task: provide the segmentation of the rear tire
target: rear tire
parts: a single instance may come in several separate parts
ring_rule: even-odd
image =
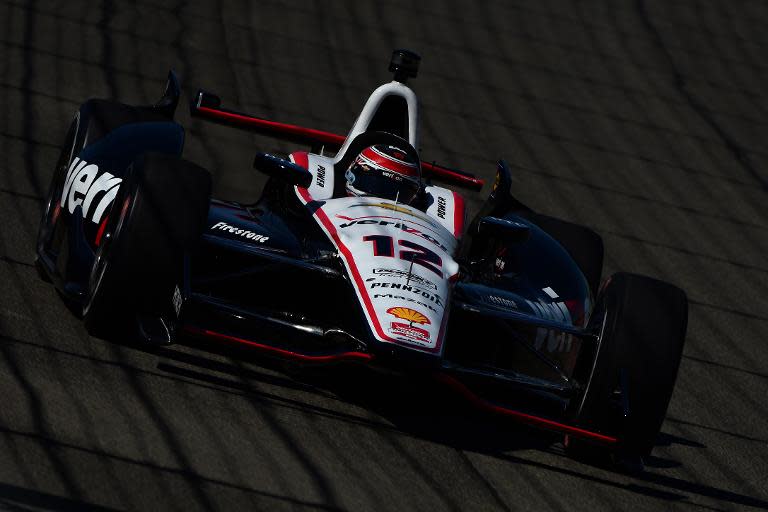
[[[124,178],[112,207],[92,268],[83,313],[86,328],[91,334],[104,337],[130,331],[138,314],[163,315],[169,311],[175,284],[181,281],[184,253],[195,246],[205,226],[210,199],[211,177],[205,169],[177,157],[155,153],[149,153],[138,158]]]
[[[609,278],[598,301],[593,321],[603,323],[596,363],[577,417],[578,423],[593,430],[618,434],[620,445],[618,452],[626,456],[646,456],[650,454],[662,425],[675,383],[686,334],[688,305],[685,293],[673,285],[647,277],[624,273],[618,273]],[[584,452],[595,452],[576,440],[569,440],[569,452],[582,459]]]

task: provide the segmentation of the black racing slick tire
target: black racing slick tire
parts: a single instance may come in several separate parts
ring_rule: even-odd
[[[64,140],[53,175],[43,213],[40,223],[37,236],[35,266],[39,276],[47,282],[51,281],[48,272],[40,258],[44,255],[50,258],[51,251],[58,252],[58,244],[54,240],[57,229],[58,213],[57,203],[61,200],[61,192],[63,188],[67,170],[75,154],[77,146],[80,122],[80,115],[78,111],[71,123]],[[62,237],[59,232],[59,239]]]
[[[83,314],[86,327],[91,334],[103,337],[116,337],[129,332],[139,314],[161,315],[167,312],[171,304],[175,284],[181,282],[184,254],[195,246],[199,240],[205,225],[210,199],[211,175],[203,168],[174,156],[156,153],[148,153],[138,158],[127,172],[114,202],[96,253],[89,280]]]
[[[619,440],[618,451],[626,455],[643,457],[650,454],[662,425],[673,390],[683,349],[687,326],[688,305],[685,293],[673,285],[647,277],[628,273],[616,273],[606,282],[598,299],[594,321],[600,323],[599,347],[593,371],[580,407],[577,420],[580,424],[594,430],[615,433]],[[576,443],[572,451],[578,454],[580,446]]]

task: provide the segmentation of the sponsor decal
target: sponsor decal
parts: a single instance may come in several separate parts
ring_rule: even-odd
[[[382,175],[385,177],[393,179],[399,182],[404,180],[404,178],[400,175],[399,174],[388,171],[382,171]]]
[[[351,205],[350,208],[357,207],[375,207],[400,213],[404,213],[429,223],[434,222],[426,216],[421,215],[410,208],[405,207],[401,205],[386,203],[381,203],[366,203]]]
[[[370,289],[374,289],[378,288],[399,290],[411,292],[437,305],[442,307],[443,303],[438,296],[415,286],[400,283],[380,282],[372,282],[369,286]]]
[[[179,317],[180,312],[182,304],[182,298],[180,290],[177,284],[174,289],[174,293],[172,299],[173,306],[177,317]]]
[[[543,291],[552,298],[554,299],[559,298],[559,295],[550,287],[546,287],[541,290]]]
[[[562,302],[547,303],[540,300],[540,301],[535,302],[526,299],[526,303],[537,316],[550,320],[561,322],[569,324],[572,323],[571,315],[566,305]]]
[[[446,218],[447,204],[445,197],[441,196],[439,196],[437,202],[437,214],[439,218],[444,219]]]
[[[408,321],[411,325],[415,323],[422,325],[428,325],[431,323],[428,317],[421,313],[411,308],[399,306],[401,307],[393,307],[388,309],[387,313],[392,315],[402,320]]]
[[[429,332],[426,330],[406,324],[397,322],[392,322],[390,326],[392,333],[406,338],[414,342],[429,343],[430,337]]]
[[[505,298],[497,296],[487,296],[487,300],[493,304],[504,307],[512,309],[517,309],[517,304],[512,300]]]
[[[506,246],[502,248],[502,249],[498,251],[495,261],[494,265],[494,269],[495,273],[499,274],[503,273],[506,263],[505,257],[507,250]]]
[[[97,224],[101,222],[102,217],[115,198],[122,179],[114,176],[108,172],[99,172],[99,167],[76,157],[70,166],[66,177],[60,203],[61,208],[66,208],[70,214],[80,205],[83,218],[88,219]]]
[[[316,176],[316,181],[318,186],[324,188],[325,188],[326,170],[324,166],[320,165],[319,164],[317,169]]]
[[[357,225],[363,226],[368,225],[391,226],[404,232],[415,235],[428,241],[441,248],[443,251],[448,252],[448,249],[444,246],[435,238],[401,222],[397,221],[391,221],[371,219],[354,219],[339,225],[340,228],[345,229]]]
[[[247,239],[263,243],[270,239],[269,237],[230,225],[224,222],[218,222],[209,229],[214,230],[219,230],[231,233],[236,235],[241,236]]]
[[[438,289],[437,285],[431,281],[423,277],[401,269],[393,269],[377,268],[373,270],[373,274],[377,277],[369,278],[366,281],[372,281],[378,278],[397,278],[406,279],[409,283],[412,283],[420,288],[436,290]]]

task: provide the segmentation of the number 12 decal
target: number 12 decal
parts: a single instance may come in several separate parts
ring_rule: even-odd
[[[442,260],[438,254],[420,245],[407,240],[398,240],[398,245],[405,248],[399,251],[399,258],[422,266],[442,277]],[[373,243],[374,256],[391,257],[395,257],[395,243],[392,237],[384,235],[368,235],[363,238],[364,241]]]

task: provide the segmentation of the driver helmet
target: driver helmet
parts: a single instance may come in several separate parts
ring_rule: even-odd
[[[345,173],[347,194],[351,196],[373,196],[391,200],[410,205],[418,195],[420,188],[420,177],[418,161],[414,160],[408,153],[395,146],[383,144],[366,147],[353,161]]]

